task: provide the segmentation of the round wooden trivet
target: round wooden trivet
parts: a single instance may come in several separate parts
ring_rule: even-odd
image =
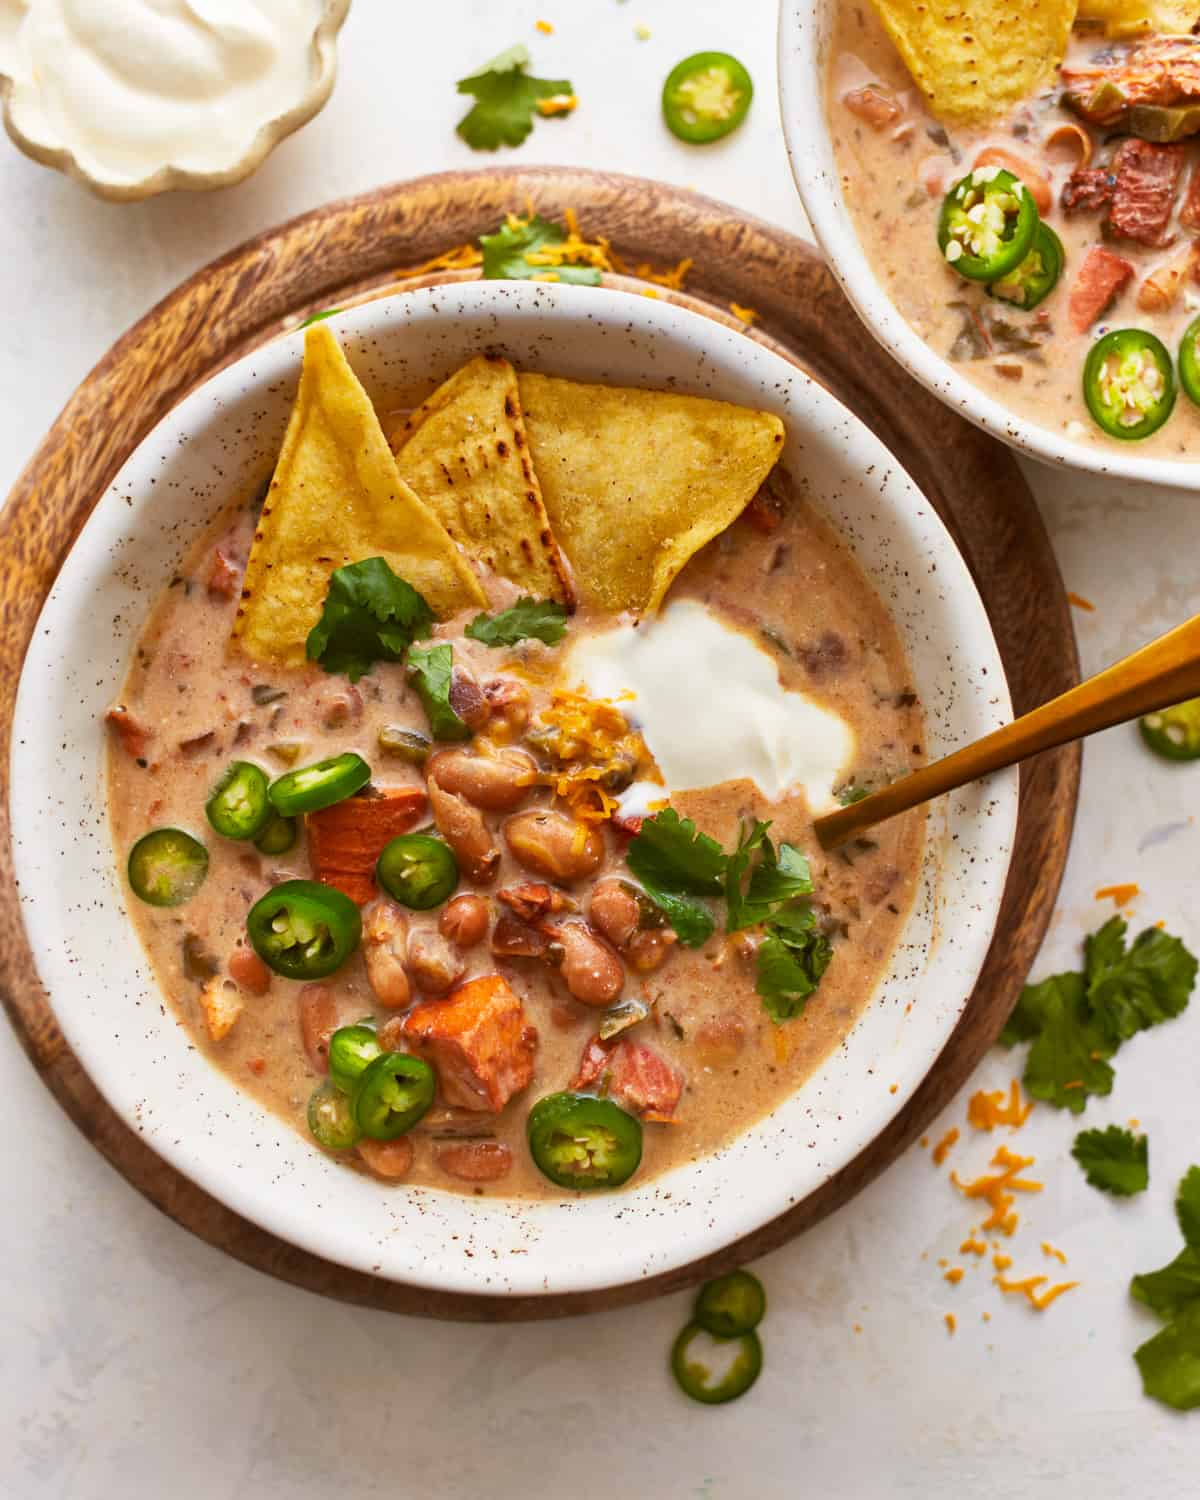
[[[988,609],[1019,714],[1076,683],[1079,664],[1066,595],[1039,513],[1011,453],[925,393],[867,334],[814,250],[796,238],[697,195],[635,178],[573,170],[447,173],[392,186],[321,209],[267,232],[198,272],[125,335],[80,386],[17,482],[0,522],[0,997],[41,1078],[83,1133],[124,1177],[174,1220],[247,1264],[312,1291],[398,1312],[485,1321],[543,1318],[614,1307],[685,1286],[782,1245],[852,1197],[902,1152],[963,1085],[1003,1024],[1045,933],[1066,860],[1081,764],[1077,747],[1046,755],[1023,768],[1018,837],[999,927],[980,981],[953,1036],[916,1095],[870,1147],[804,1202],[718,1255],[635,1285],[570,1296],[494,1298],[432,1293],[356,1273],[298,1250],[232,1213],[155,1155],[107,1106],[63,1040],[23,930],[14,880],[9,819],[9,735],[22,661],[42,603],[77,534],[114,475],[154,425],[188,390],[299,316],[397,281],[397,273],[495,228],[506,213],[532,203],[548,218],[574,207],[587,234],[606,236],[628,263],[694,261],[682,302],[726,321],[734,302],[760,314],[751,334],[814,374],[880,436],[940,512],[967,559]]]

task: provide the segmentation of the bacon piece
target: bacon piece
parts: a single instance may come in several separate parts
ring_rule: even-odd
[[[543,959],[547,956],[551,943],[549,936],[507,916],[501,916],[494,925],[491,944],[493,954],[499,957],[522,957]]]
[[[213,556],[207,579],[207,591],[210,598],[225,600],[231,600],[240,590],[242,573],[237,563],[226,554],[222,548],[218,547]]]
[[[1171,242],[1168,227],[1186,159],[1186,148],[1181,145],[1159,145],[1133,138],[1123,141],[1114,156],[1112,166],[1116,181],[1105,227],[1112,235],[1152,247],[1163,247]]]
[[[1133,277],[1136,271],[1131,263],[1103,247],[1095,247],[1090,250],[1079,271],[1071,291],[1068,306],[1068,314],[1071,325],[1077,333],[1085,333],[1107,308]]]
[[[900,103],[890,91],[875,84],[867,84],[844,94],[842,101],[845,107],[857,117],[862,119],[877,131],[881,131],[901,118],[904,112]]]
[[[496,892],[498,900],[509,906],[521,921],[532,922],[545,916],[576,910],[576,903],[562,891],[543,883],[527,882],[504,888]]]
[[[650,1047],[624,1038],[610,1047],[594,1036],[585,1047],[576,1075],[569,1086],[572,1090],[587,1089],[602,1079],[607,1079],[607,1096],[620,1105],[647,1120],[667,1123],[672,1121],[683,1090],[683,1076]]]
[[[426,1058],[437,1071],[442,1097],[448,1105],[474,1110],[496,1112],[531,1081],[538,1031],[527,1022],[521,1001],[502,976],[494,974],[471,980],[444,999],[421,1002],[405,1017],[402,1030],[411,1051]]]
[[[1161,36],[1117,57],[1115,61],[1089,66],[1065,66],[1059,71],[1066,104],[1091,123],[1105,127],[1123,123],[1131,108],[1141,105],[1173,106],[1200,101],[1200,39],[1187,36]]]
[[[309,855],[314,879],[340,890],[362,907],[376,895],[375,866],[386,843],[411,829],[422,815],[426,794],[418,787],[402,787],[371,797],[355,796],[306,817]]]
[[[1069,216],[1077,213],[1098,211],[1107,207],[1111,201],[1116,183],[1115,175],[1109,167],[1081,167],[1073,171],[1062,189],[1060,200],[1064,213]]]
[[[442,1147],[436,1153],[436,1162],[439,1168],[460,1180],[474,1183],[495,1181],[508,1174],[514,1162],[510,1146],[494,1141],[469,1141]]]
[[[145,759],[152,732],[139,722],[124,705],[117,705],[107,711],[105,717],[106,721],[115,731],[122,749],[133,758],[140,761]]]
[[[975,158],[974,168],[997,166],[1009,172],[1023,183],[1033,198],[1039,213],[1044,216],[1050,212],[1053,200],[1050,180],[1042,169],[1019,156],[1002,148],[988,147]]]

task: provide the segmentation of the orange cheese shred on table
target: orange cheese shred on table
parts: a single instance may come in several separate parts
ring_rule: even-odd
[[[1018,1080],[1013,1078],[1007,1096],[1002,1089],[991,1092],[979,1090],[968,1101],[968,1123],[977,1130],[990,1131],[998,1125],[1006,1125],[1016,1129],[1024,1125],[1033,1108],[1033,1101],[1023,1102]]]
[[[1018,1216],[1013,1212],[1014,1192],[1041,1192],[1044,1184],[1019,1177],[1017,1173],[1034,1163],[1034,1157],[1022,1158],[1001,1145],[989,1163],[1002,1169],[998,1174],[981,1177],[969,1183],[963,1182],[955,1172],[951,1174],[952,1183],[967,1197],[984,1199],[991,1211],[980,1227],[984,1233],[994,1228],[1011,1237],[1018,1223]]]
[[[1078,1282],[1067,1282],[1048,1287],[1043,1293],[1040,1289],[1049,1279],[1044,1275],[1034,1275],[1018,1281],[1006,1281],[1002,1275],[997,1274],[994,1278],[994,1282],[1003,1293],[1024,1296],[1033,1308],[1042,1312],[1066,1292],[1078,1286]]]
[[[1117,907],[1126,906],[1140,894],[1140,888],[1138,884],[1133,882],[1115,884],[1095,889],[1094,898],[1098,901],[1111,898]]]
[[[943,1164],[950,1150],[959,1138],[959,1132],[957,1128],[951,1128],[941,1139],[933,1149],[932,1158],[934,1164],[939,1166]]]

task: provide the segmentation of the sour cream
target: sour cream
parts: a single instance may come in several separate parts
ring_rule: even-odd
[[[800,692],[783,689],[775,659],[745,634],[696,601],[681,600],[653,620],[579,638],[566,663],[566,686],[583,685],[593,697],[620,700],[623,713],[641,732],[664,777],[667,789],[642,783],[630,789],[628,812],[645,811],[646,800],[744,778],[752,780],[767,799],[775,802],[792,790],[802,790],[814,814],[834,805],[833,788],[854,764],[857,738],[847,722]]]
[[[70,151],[87,174],[115,185],[137,183],[167,164],[198,173],[230,170],[245,156],[263,126],[293,109],[307,97],[316,78],[313,42],[324,0],[0,0],[0,70],[13,80],[10,108],[17,130],[41,147]]]

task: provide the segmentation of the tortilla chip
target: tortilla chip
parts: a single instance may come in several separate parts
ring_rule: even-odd
[[[391,435],[400,473],[469,556],[515,584],[523,593],[574,605],[574,591],[548,519],[529,454],[515,369],[502,357],[480,355],[452,375]]]
[[[551,524],[570,562],[580,599],[610,612],[653,612],[687,559],[739,517],[781,454],[784,435],[783,423],[773,415],[717,401],[671,393],[583,384],[535,374],[520,374],[519,386],[532,457]]]
[[[400,477],[375,410],[330,330],[320,323],[308,329],[299,391],[248,561],[233,636],[251,658],[295,667],[304,663],[306,637],[321,615],[331,573],[340,566],[374,556],[383,556],[397,575],[417,589],[440,619],[472,606],[486,606],[485,594],[462,555],[436,517]]]
[[[1076,21],[1103,24],[1107,37],[1118,38],[1149,31],[1159,34],[1189,34],[1200,19],[1200,0],[1080,0]]]
[[[984,124],[1024,100],[1052,80],[1055,67],[1063,60],[1078,0],[951,0],[933,5],[926,0],[873,0],[874,6],[934,116],[948,124]]]

